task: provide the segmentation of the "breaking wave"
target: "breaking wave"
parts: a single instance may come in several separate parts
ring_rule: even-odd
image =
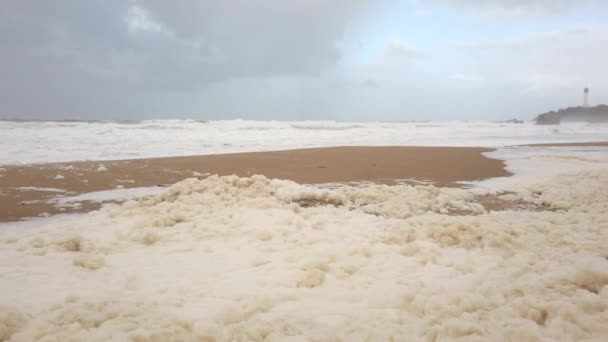
[[[552,128],[526,123],[504,127],[501,123],[479,122],[367,122],[315,121],[262,121],[242,120],[206,121],[186,120],[144,120],[138,121],[34,122],[0,121],[0,165],[5,164],[60,162],[83,160],[123,159],[127,156],[139,158],[278,150],[313,147],[348,146],[460,146],[493,147],[538,143],[601,141],[606,139],[608,126],[561,125],[559,134],[552,133]],[[231,148],[216,144],[209,148],[208,142],[231,142]]]
[[[364,128],[364,126],[360,125],[343,125],[331,124],[333,125],[321,124],[317,125],[313,124],[292,124],[291,127],[295,129],[306,130],[325,130],[329,131],[346,130],[356,129],[360,128]]]

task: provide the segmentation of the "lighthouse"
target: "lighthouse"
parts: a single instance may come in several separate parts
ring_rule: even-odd
[[[584,88],[584,100],[583,107],[589,107],[588,100],[589,88]]]

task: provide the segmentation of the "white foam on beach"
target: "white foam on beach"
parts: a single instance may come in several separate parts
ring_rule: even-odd
[[[459,146],[492,147],[538,143],[604,141],[608,135],[608,124],[567,123],[560,126],[539,126],[529,122],[521,124],[489,122],[368,122],[304,121],[283,122],[279,121],[256,121],[236,120],[203,122],[188,120],[148,120],[139,122],[22,122],[0,121],[0,165],[7,164],[62,162],[78,160],[107,160],[256,151],[335,146]]]
[[[141,198],[144,198],[156,195],[166,190],[166,187],[155,186],[151,187],[139,187],[124,189],[126,188],[115,188],[117,189],[99,191],[84,193],[74,196],[62,196],[53,198],[46,201],[54,203],[59,206],[64,206],[85,201],[96,202],[100,203],[105,202],[117,201],[118,202]]]
[[[0,222],[0,232],[4,234],[21,234],[27,231],[32,230],[34,231],[38,229],[43,226],[55,225],[66,222],[81,218],[86,216],[86,214],[78,213],[71,213],[69,214],[61,214],[53,215],[49,217],[33,217],[26,220],[19,221],[13,222]]]
[[[101,164],[98,164],[100,165],[96,168],[96,172],[107,172],[107,169],[105,165]]]
[[[506,169],[515,176],[488,179],[480,182],[461,182],[465,184],[472,184],[481,189],[521,190],[535,183],[540,179],[566,173],[580,173],[608,166],[608,146],[512,146],[499,148],[495,151],[483,153],[490,158],[504,160],[506,164]]]
[[[517,150],[507,162],[517,173],[512,184],[494,180],[474,189],[451,189],[422,185],[375,185],[322,188],[256,176],[249,178],[211,176],[205,180],[189,179],[176,184],[155,197],[108,206],[99,211],[60,220],[37,220],[37,229],[6,229],[0,224],[0,293],[11,295],[0,297],[0,340],[29,341],[36,339],[101,341],[112,340],[392,340],[605,340],[608,334],[608,168],[605,151]],[[496,191],[509,188],[511,199],[541,203],[547,210],[537,212],[525,211],[488,212],[475,201],[479,191]],[[526,163],[556,163],[561,169],[525,167]]]
[[[72,165],[66,165],[68,166],[62,165],[53,165],[53,167],[59,170],[63,170],[68,171],[75,170],[74,166]]]
[[[67,191],[63,189],[62,189],[47,187],[37,187],[27,186],[25,187],[18,187],[17,189],[21,191],[29,191],[48,192],[60,192],[62,193]]]
[[[206,172],[204,173],[199,172],[195,171],[193,171],[192,174],[193,177],[205,177],[210,175],[210,174]]]

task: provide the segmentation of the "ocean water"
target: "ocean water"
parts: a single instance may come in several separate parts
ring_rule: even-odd
[[[558,126],[538,126],[531,123],[517,124],[489,122],[353,122],[318,121],[252,121],[240,120],[218,121],[170,120],[147,120],[142,121],[108,122],[80,122],[0,121],[0,164],[38,163],[83,160],[102,160],[257,151],[333,146],[473,146],[494,147],[523,144],[592,141],[608,140],[608,125],[573,123]]]

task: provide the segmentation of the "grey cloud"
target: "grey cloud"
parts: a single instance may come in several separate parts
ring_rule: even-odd
[[[349,20],[357,8],[357,1],[340,0],[329,2],[319,0],[275,1],[252,1],[242,0],[219,2],[215,1],[197,2],[178,2],[174,3],[160,0],[143,0],[138,2],[151,13],[151,17],[175,31],[178,37],[198,42],[210,49],[218,51],[225,63],[230,65],[238,73],[316,72],[323,65],[333,65],[339,56],[336,47],[336,40],[340,39]]]
[[[28,115],[114,115],[131,111],[137,107],[141,111],[159,111],[146,103],[146,98],[186,92],[194,92],[213,83],[237,78],[268,77],[287,75],[316,75],[335,65],[340,57],[337,45],[348,23],[357,12],[362,2],[343,0],[328,2],[319,0],[217,1],[95,0],[89,1],[69,0],[55,1],[11,0],[3,2],[0,14],[0,73],[5,81],[0,86],[0,116]]]
[[[590,86],[594,103],[605,100],[608,89],[602,73],[608,42],[606,29],[589,26],[528,35],[508,40],[467,42],[443,46],[424,45],[423,51],[401,40],[390,40],[376,51],[366,51],[378,57],[366,65],[342,63],[337,45],[353,20],[375,3],[361,1],[281,0],[174,1],[148,0],[64,0],[58,1],[4,0],[0,12],[0,117],[15,117],[103,119],[168,117],[286,119],[419,119],[494,118],[530,114],[577,103],[579,87]],[[468,1],[430,0],[459,9],[518,12],[533,9],[546,12],[562,11],[580,3],[539,1]]]

